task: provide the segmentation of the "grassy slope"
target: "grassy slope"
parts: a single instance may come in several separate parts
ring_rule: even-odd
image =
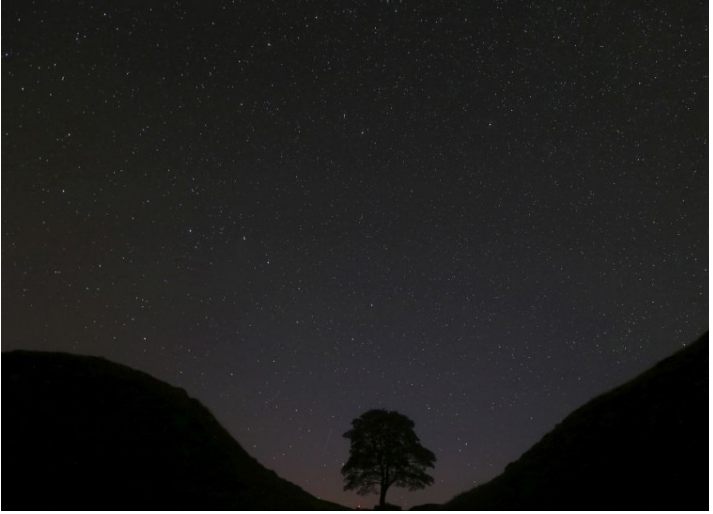
[[[2,429],[3,508],[13,510],[264,510],[309,510],[342,509],[338,505],[319,500],[262,466],[236,442],[205,407],[182,390],[162,382],[146,374],[100,358],[51,353],[16,351],[2,354],[2,410],[4,417]]]
[[[515,462],[508,465],[504,473],[487,483],[457,496],[443,507],[455,510],[708,510],[708,333],[698,340],[629,382],[596,398],[574,412]]]

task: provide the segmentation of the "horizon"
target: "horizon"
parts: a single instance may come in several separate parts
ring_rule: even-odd
[[[73,357],[86,358],[97,358],[105,361],[110,365],[116,365],[124,367],[132,373],[136,373],[145,374],[151,381],[156,380],[160,383],[179,389],[186,393],[188,398],[196,399],[189,389],[188,391],[178,386],[161,380],[139,369],[109,360],[101,356],[97,356],[67,352],[53,352],[33,350],[17,349],[15,350],[3,350],[3,353],[25,352],[30,353],[36,353],[54,355],[68,355]],[[575,412],[580,411],[581,407],[589,405],[596,399],[604,396],[608,396],[616,390],[620,389],[620,387],[636,381],[643,375],[648,374],[662,362],[670,360],[692,344],[700,342],[702,338],[706,337],[706,346],[708,332],[706,332],[682,348],[678,349],[672,354],[653,364],[653,366],[645,370],[641,373],[627,380],[623,384],[619,384],[608,390],[590,399],[582,405],[577,407],[557,423],[558,426],[572,415],[576,416]],[[335,502],[344,507],[360,510],[370,510],[378,504],[378,491],[364,496],[359,496],[363,501],[357,503],[353,505],[344,505],[343,503]],[[394,503],[393,501],[387,501],[388,504],[401,506],[403,510],[407,510],[413,507],[425,504],[418,504],[410,503],[404,494],[413,494],[413,492],[409,492],[395,485],[389,489],[391,495],[386,498],[390,500],[392,495],[399,494],[397,491],[401,490],[399,497],[402,503]],[[446,501],[449,501],[462,494],[472,490],[474,488],[469,488],[454,495]],[[332,501],[315,495],[310,491],[303,488],[303,490],[321,500]],[[220,422],[215,414],[211,410],[206,407],[208,413]],[[526,450],[526,454],[543,439],[539,439],[534,445]],[[259,463],[267,469],[271,469],[263,463],[256,459]],[[375,505],[369,505],[372,499],[376,500]],[[240,441],[235,440],[241,448],[244,448]],[[200,406],[205,407],[205,405],[198,399]],[[254,458],[248,450],[247,454]],[[483,484],[490,482],[487,479]],[[513,463],[520,458],[513,460]],[[226,430],[231,437],[230,432]],[[427,488],[433,486],[425,486]],[[224,428],[222,424],[219,425]],[[396,411],[390,411],[393,413]]]

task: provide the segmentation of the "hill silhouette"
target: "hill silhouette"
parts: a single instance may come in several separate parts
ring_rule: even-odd
[[[708,333],[698,340],[629,382],[594,399],[572,413],[516,461],[507,466],[504,473],[487,483],[454,497],[442,508],[453,510],[708,510],[709,478],[708,451]]]
[[[261,465],[239,445],[204,406],[181,389],[162,382],[146,374],[101,358],[57,353],[14,351],[2,353],[2,408],[4,416],[2,429],[3,509],[15,510],[336,510],[344,507],[319,500]]]

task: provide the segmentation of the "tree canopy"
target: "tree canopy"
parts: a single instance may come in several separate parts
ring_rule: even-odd
[[[383,508],[386,504],[385,499],[389,487],[393,485],[411,490],[421,489],[433,483],[433,478],[425,472],[426,468],[433,467],[437,457],[431,451],[422,446],[414,430],[414,421],[397,412],[375,409],[366,412],[352,421],[352,429],[342,435],[351,442],[349,459],[341,469],[345,481],[344,490],[353,490],[362,495],[379,492],[380,498],[379,506]]]

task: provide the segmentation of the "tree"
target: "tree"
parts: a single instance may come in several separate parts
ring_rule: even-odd
[[[377,485],[380,496],[379,506],[383,509],[386,505],[385,498],[389,487],[393,485],[411,490],[422,489],[433,483],[433,478],[425,472],[425,468],[434,466],[436,458],[433,452],[423,447],[414,431],[414,421],[397,412],[375,409],[366,412],[352,421],[352,428],[342,436],[350,440],[350,457],[341,470],[345,481],[344,490],[355,490],[361,495],[377,492]]]

